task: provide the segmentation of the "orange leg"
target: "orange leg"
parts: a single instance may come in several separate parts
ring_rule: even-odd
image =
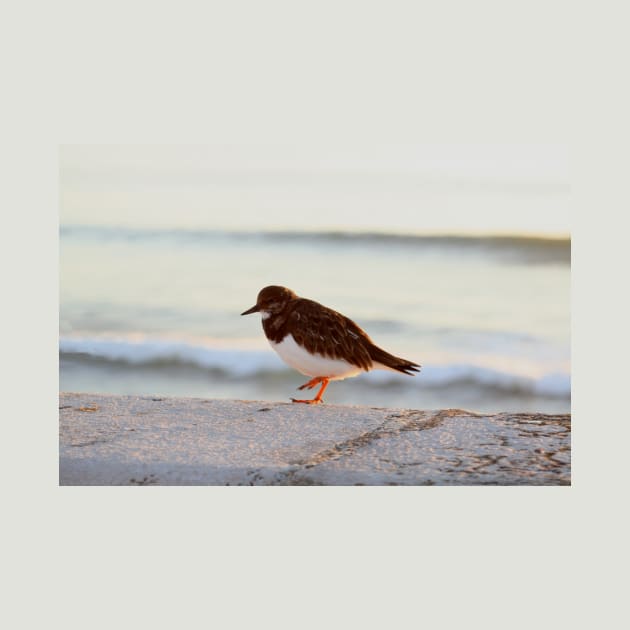
[[[306,383],[297,388],[298,390],[302,390],[306,388],[311,389],[313,388],[320,383],[323,379],[323,377],[315,377]]]
[[[320,382],[322,383],[322,386],[314,399],[308,399],[304,400],[300,399],[291,399],[293,403],[315,404],[319,404],[323,403],[322,399],[322,395],[329,383],[329,378],[325,377],[318,377]],[[304,387],[308,386],[311,381],[303,386]],[[310,387],[314,387],[316,383]],[[302,387],[299,388],[302,389]]]

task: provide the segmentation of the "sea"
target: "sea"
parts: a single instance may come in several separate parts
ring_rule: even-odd
[[[258,291],[269,284],[284,285],[353,319],[383,349],[422,365],[420,373],[413,376],[375,370],[351,379],[331,383],[324,398],[327,403],[422,409],[459,408],[486,413],[505,411],[561,413],[570,412],[570,238],[523,235],[501,236],[427,234],[396,230],[254,230],[142,225],[131,227],[94,222],[84,224],[61,221],[60,230],[60,387],[61,391],[288,401],[307,378],[285,365],[265,341],[259,314],[239,315],[255,304]]]

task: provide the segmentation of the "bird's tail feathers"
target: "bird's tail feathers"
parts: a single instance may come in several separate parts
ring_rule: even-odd
[[[390,354],[375,345],[372,345],[369,350],[372,361],[380,364],[387,368],[409,375],[419,372],[421,367],[420,365],[410,361]]]

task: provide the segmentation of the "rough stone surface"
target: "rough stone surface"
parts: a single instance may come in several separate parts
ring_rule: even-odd
[[[60,485],[570,485],[571,415],[515,414],[482,415],[455,409],[428,411],[327,405],[311,406],[277,402],[162,398],[64,393],[60,395]]]

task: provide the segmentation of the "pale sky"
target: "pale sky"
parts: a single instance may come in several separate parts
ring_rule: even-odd
[[[344,229],[455,233],[526,233],[562,235],[570,234],[568,158],[564,149],[555,145],[371,145],[359,146],[164,146],[73,145],[60,148],[61,224],[97,224],[135,226],[234,229]]]

